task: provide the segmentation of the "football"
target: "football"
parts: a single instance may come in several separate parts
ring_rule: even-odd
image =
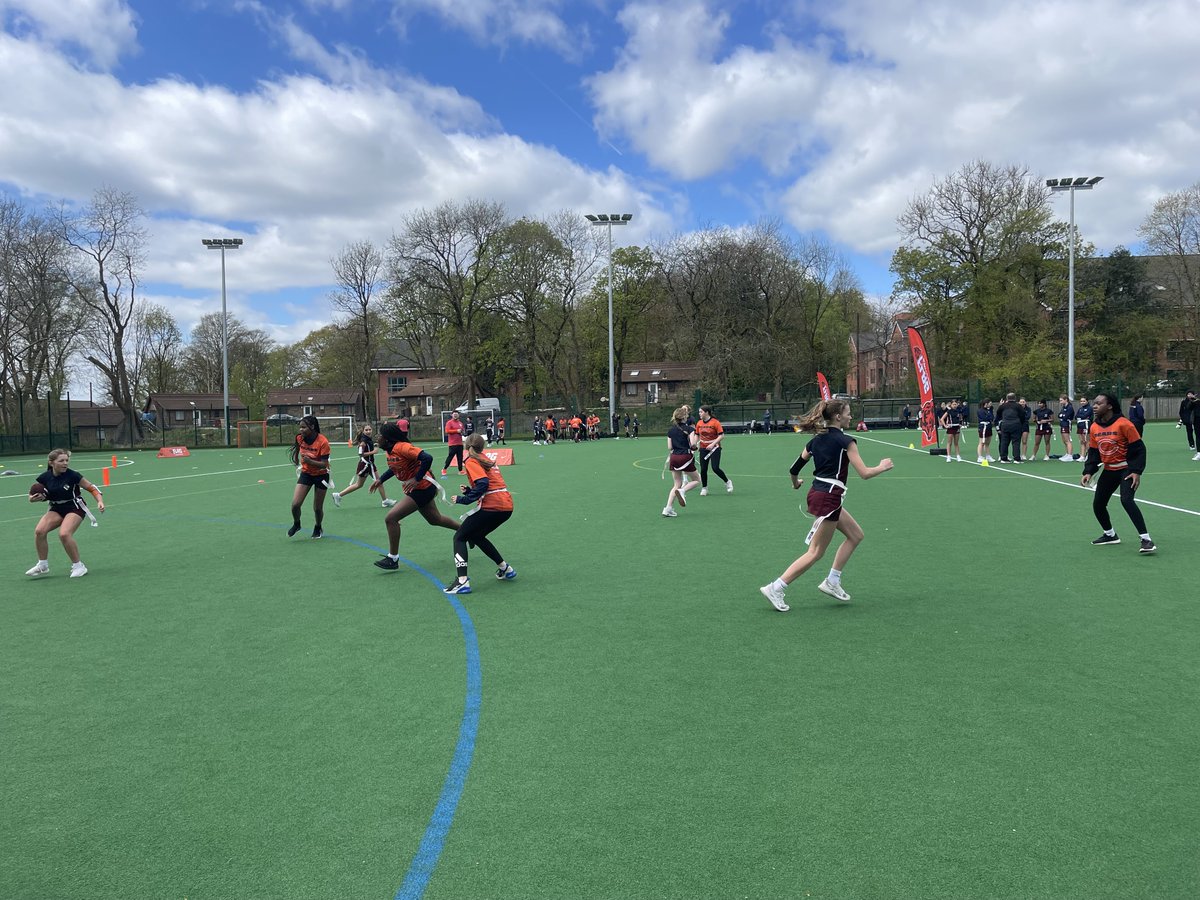
[[[29,496],[32,498],[41,499],[45,499],[47,495],[47,489],[41,482],[34,482],[29,489]]]

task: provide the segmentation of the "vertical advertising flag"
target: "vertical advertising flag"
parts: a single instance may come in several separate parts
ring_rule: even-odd
[[[817,382],[822,400],[828,400],[832,399],[832,394],[827,380],[823,373],[818,371],[816,374]]]
[[[922,447],[938,444],[938,424],[934,406],[931,369],[923,340],[919,332],[910,326],[907,330],[920,397],[920,410],[919,421],[922,434]]]

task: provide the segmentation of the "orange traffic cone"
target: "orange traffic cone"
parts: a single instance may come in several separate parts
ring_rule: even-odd
[[[113,468],[116,468],[118,465],[117,457],[114,455],[112,457],[112,462],[111,464]]]
[[[110,470],[107,466],[102,469],[102,480],[103,486],[110,486]]]

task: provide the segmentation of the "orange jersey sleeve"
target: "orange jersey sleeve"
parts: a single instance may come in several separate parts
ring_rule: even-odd
[[[701,447],[706,448],[712,444],[719,436],[723,434],[723,427],[715,417],[706,422],[702,420],[696,424],[695,429],[699,439]]]

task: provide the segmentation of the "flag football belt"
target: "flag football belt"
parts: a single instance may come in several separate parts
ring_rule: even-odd
[[[845,483],[837,479],[815,476],[813,480],[814,482],[812,489],[820,492],[833,493],[835,489],[840,488],[844,495],[847,489]]]

